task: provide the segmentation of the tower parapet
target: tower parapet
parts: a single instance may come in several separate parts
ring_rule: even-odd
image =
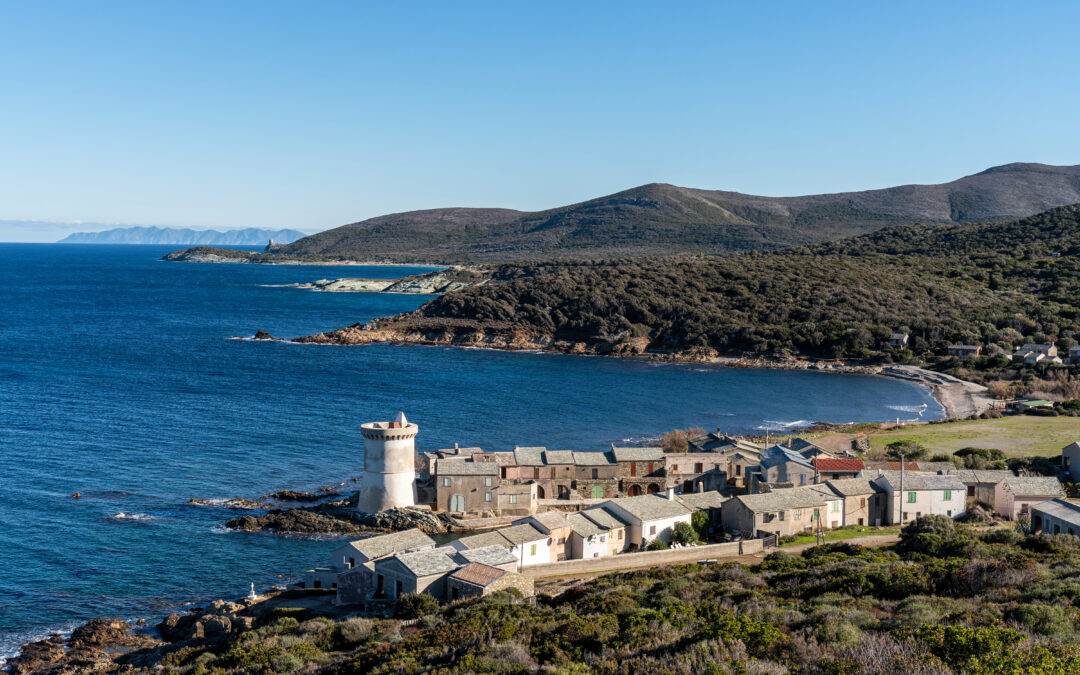
[[[407,421],[404,414],[400,412],[393,422],[369,422],[361,425],[365,451],[363,476],[360,484],[358,510],[362,512],[371,513],[398,507],[415,505],[415,451],[414,440],[418,432],[418,425]]]

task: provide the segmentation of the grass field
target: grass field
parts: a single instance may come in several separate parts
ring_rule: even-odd
[[[871,536],[894,534],[899,534],[899,526],[872,527],[868,526],[845,526],[825,531],[825,538],[827,542],[845,540]],[[813,534],[799,535],[792,541],[785,542],[780,546],[792,546],[815,543],[816,539]]]
[[[931,453],[951,453],[966,447],[996,448],[1002,450],[1008,457],[1037,456],[1055,456],[1060,454],[1062,448],[1072,442],[1080,440],[1080,417],[1038,417],[1018,415],[996,419],[963,421],[944,424],[914,425],[906,428],[875,431],[869,437],[873,449],[880,449],[890,442],[905,439],[913,440],[928,448]]]

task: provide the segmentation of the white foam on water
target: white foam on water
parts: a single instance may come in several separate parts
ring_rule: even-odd
[[[801,427],[809,426],[810,422],[808,420],[801,420],[787,421],[764,420],[762,424],[754,427],[759,430],[786,430]]]
[[[156,517],[148,514],[119,512],[109,516],[109,519],[125,521],[152,521],[159,519]]]
[[[0,641],[0,670],[6,668],[9,660],[17,656],[20,649],[23,645],[49,638],[54,635],[60,634],[66,638],[78,626],[83,625],[86,621],[72,621],[47,628],[13,632],[4,636]]]
[[[921,417],[928,408],[928,404],[922,404],[920,405],[886,405],[887,408],[900,412],[917,413],[918,417]]]

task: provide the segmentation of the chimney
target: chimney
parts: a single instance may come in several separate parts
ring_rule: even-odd
[[[668,500],[673,501],[675,500],[675,487],[668,487],[666,491],[666,496]]]

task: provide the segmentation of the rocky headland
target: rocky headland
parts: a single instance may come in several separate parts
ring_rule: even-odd
[[[226,526],[233,529],[249,531],[260,531],[277,534],[292,534],[315,535],[323,534],[344,535],[382,533],[409,529],[417,527],[429,534],[444,534],[456,525],[448,515],[415,508],[400,508],[374,513],[361,513],[356,509],[357,499],[355,495],[350,498],[332,501],[312,506],[283,509],[272,509],[261,515],[242,515],[227,521]]]
[[[417,275],[412,275],[397,279],[376,279],[354,278],[324,279],[308,283],[289,284],[290,286],[318,291],[335,292],[373,292],[415,294],[441,294],[487,283],[491,277],[489,272],[483,269],[457,266]]]

